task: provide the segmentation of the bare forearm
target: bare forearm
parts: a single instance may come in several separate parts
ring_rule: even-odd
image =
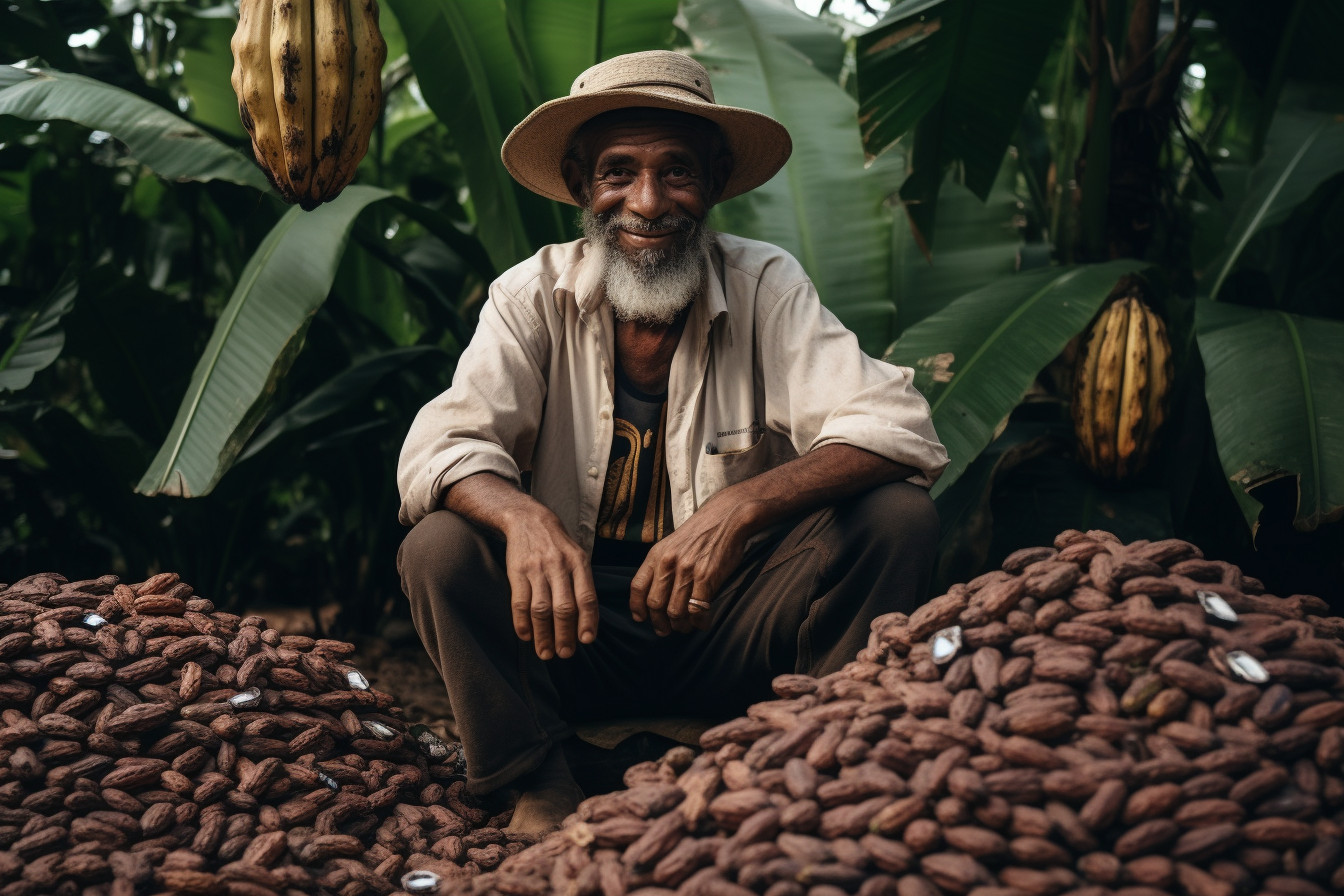
[[[881,485],[906,479],[918,474],[918,470],[854,446],[834,444],[816,449],[801,457],[733,486],[721,493],[723,500],[732,502],[745,534],[750,536],[788,518],[799,516]]]
[[[511,526],[539,513],[550,514],[546,508],[511,482],[495,474],[482,472],[469,476],[453,484],[445,494],[444,507],[475,524],[506,537]]]

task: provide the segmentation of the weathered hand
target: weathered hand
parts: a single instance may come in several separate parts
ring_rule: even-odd
[[[712,603],[720,587],[741,562],[747,537],[739,504],[730,495],[730,489],[716,495],[671,534],[654,545],[632,581],[630,603],[632,617],[637,621],[649,619],[658,635],[708,628],[713,614],[708,611],[693,611],[688,602],[693,599]]]
[[[520,639],[533,641],[537,655],[545,661],[556,655],[566,659],[573,655],[578,643],[591,643],[596,639],[598,623],[598,603],[588,556],[570,537],[554,514],[537,504],[531,511],[515,515],[506,529],[506,569],[511,588],[511,606],[515,630]]]

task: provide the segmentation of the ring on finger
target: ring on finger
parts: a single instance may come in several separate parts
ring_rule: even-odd
[[[701,612],[711,610],[711,604],[708,602],[700,599],[692,598],[688,601],[690,608],[690,612]]]

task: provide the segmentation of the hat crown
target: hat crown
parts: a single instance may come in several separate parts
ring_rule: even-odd
[[[708,73],[700,63],[685,54],[662,50],[638,52],[617,56],[588,68],[576,78],[571,87],[570,96],[574,96],[624,88],[656,86],[687,91],[703,102],[715,103],[714,96]]]

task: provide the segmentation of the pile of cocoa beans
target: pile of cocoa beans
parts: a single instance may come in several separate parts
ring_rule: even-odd
[[[704,753],[631,768],[624,791],[588,799],[560,830],[477,878],[444,889],[520,896],[635,893],[639,896],[1083,896],[1327,896],[1344,890],[1344,619],[1326,617],[1327,605],[1313,596],[1274,597],[1231,564],[1204,560],[1197,547],[1177,540],[1123,544],[1110,533],[1067,531],[1051,547],[1018,551],[996,569],[906,614],[876,619],[868,647],[840,671],[821,678],[785,674],[774,681],[777,698],[703,734]]]
[[[489,869],[528,844],[506,839],[507,814],[492,818],[464,796],[459,747],[436,743],[433,759],[423,754],[390,696],[373,689],[348,661],[355,649],[345,642],[281,634],[260,617],[221,613],[173,574],[161,574],[131,588],[111,576],[77,583],[46,573],[0,589],[0,875],[0,896],[116,896],[160,892],[241,896],[390,894],[410,863],[450,864],[461,877]]]

